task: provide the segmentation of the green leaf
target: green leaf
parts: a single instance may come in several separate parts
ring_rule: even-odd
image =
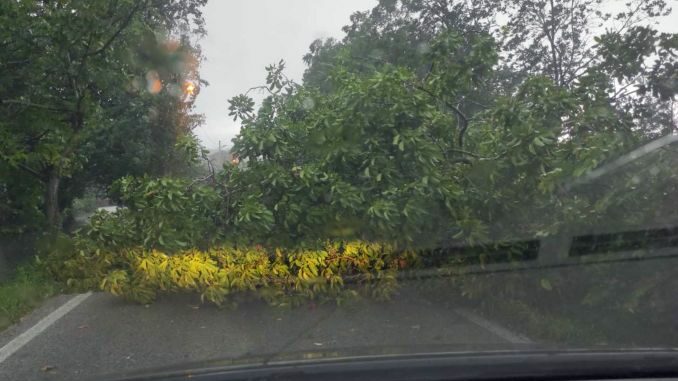
[[[400,139],[400,135],[398,134],[396,134],[393,139],[392,143],[393,145],[397,145]]]

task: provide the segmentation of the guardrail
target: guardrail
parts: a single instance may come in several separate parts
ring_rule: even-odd
[[[572,236],[568,235],[560,235],[533,240],[517,241],[514,245],[537,246],[534,255],[526,255],[522,259],[470,264],[453,265],[433,264],[428,267],[399,272],[398,278],[402,280],[415,280],[465,275],[552,269],[597,264],[606,264],[674,258],[678,258],[678,227],[650,229],[614,233]],[[631,235],[647,234],[652,238],[656,238],[658,230],[666,232],[664,242],[651,241],[643,247],[638,241],[634,242],[628,241],[627,244],[634,244],[638,247],[631,249],[610,249],[609,245],[592,245],[591,250],[582,250],[581,243],[584,239],[597,238],[606,239],[612,236],[622,237]],[[451,256],[456,250],[457,256],[462,248],[440,249],[438,250],[449,251]],[[494,258],[507,258],[501,255]]]

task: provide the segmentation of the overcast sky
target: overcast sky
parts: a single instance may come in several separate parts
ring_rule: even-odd
[[[196,102],[197,112],[206,115],[206,123],[195,131],[206,148],[215,149],[221,139],[222,145],[231,146],[230,140],[238,133],[239,125],[228,118],[227,99],[265,82],[265,66],[283,59],[287,62],[287,76],[299,81],[305,68],[302,59],[312,41],[318,38],[343,37],[342,26],[349,24],[349,17],[354,11],[372,9],[377,0],[210,0],[204,12],[208,34],[200,43],[206,60],[201,67],[201,76],[211,84],[201,89]]]

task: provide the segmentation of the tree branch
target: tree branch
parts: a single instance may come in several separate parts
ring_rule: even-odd
[[[214,177],[214,173],[210,173],[210,174],[204,177],[198,178],[193,180],[186,188],[186,190],[188,190],[192,189],[193,186],[199,183],[204,182],[210,180],[214,180],[215,176]]]
[[[447,150],[450,152],[454,152],[459,153],[476,158],[481,158],[481,156],[475,153],[468,151],[460,149],[455,149],[451,148]]]
[[[585,61],[572,70],[572,77],[569,81],[568,84],[579,77],[578,72],[582,69],[588,67],[589,64],[594,61],[597,57],[594,53],[589,59]]]
[[[38,179],[43,182],[45,181],[44,176],[42,175],[38,172],[24,164],[20,163],[18,165],[19,169],[20,168],[32,175]]]
[[[562,85],[559,67],[559,63],[558,57],[561,53],[557,51],[555,40],[556,28],[554,11],[555,13],[555,6],[552,0],[550,0],[551,14],[551,27],[549,31],[548,25],[545,22],[542,27],[545,35],[549,43],[550,47],[551,54],[553,62],[554,82],[560,86]]]
[[[496,160],[506,155],[508,153],[506,152],[502,153],[495,156],[489,157],[485,157],[475,153],[468,151],[460,149],[448,149],[449,152],[454,152],[463,154],[474,158],[483,161],[492,160]]]
[[[268,92],[271,95],[276,95],[280,92],[278,91],[274,91],[269,88],[269,86],[262,85],[260,86],[255,86],[248,89],[244,94],[245,95],[249,95],[250,92],[258,90],[263,92],[264,91]]]
[[[70,109],[62,108],[34,103],[26,101],[18,100],[1,100],[0,103],[3,104],[14,104],[43,109],[46,110],[58,112],[73,112]]]
[[[97,55],[105,51],[115,40],[130,23],[135,13],[140,9],[143,4],[144,7],[147,3],[147,1],[142,1],[144,2],[139,1],[126,17],[120,25],[120,26],[113,34],[104,44],[102,47],[92,52],[85,55],[85,57]]]
[[[25,60],[12,61],[8,61],[3,64],[7,66],[12,65],[21,65],[25,64],[30,63],[30,60],[28,59],[23,59]]]
[[[460,124],[458,138],[458,143],[460,147],[463,147],[463,142],[464,136],[468,128],[469,122],[469,118],[456,106],[445,100],[440,99],[433,93],[429,90],[421,86],[415,86],[417,88],[433,98],[441,101],[448,107],[458,116],[458,120]]]
[[[640,75],[639,75],[634,78],[627,84],[623,86],[614,93],[611,98],[615,99],[622,94],[625,90],[631,86],[639,84],[637,82],[638,78],[639,80]],[[629,93],[630,94],[634,92]]]
[[[466,102],[473,104],[482,108],[487,109],[489,108],[489,106],[485,104],[472,100],[469,99],[465,99]]]
[[[46,129],[37,135],[30,138],[27,142],[27,144],[32,146],[36,144],[45,136],[50,132],[50,129],[48,128]]]

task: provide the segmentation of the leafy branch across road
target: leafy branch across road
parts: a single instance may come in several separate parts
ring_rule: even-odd
[[[498,241],[566,236],[574,230],[592,231],[602,227],[613,231],[676,222],[677,188],[675,149],[668,145],[592,182],[578,181],[624,154],[661,137],[676,133],[677,34],[659,32],[651,22],[671,13],[664,0],[633,0],[613,14],[598,0],[533,0],[518,2],[498,0],[382,0],[371,10],[353,14],[342,40],[314,41],[304,59],[308,66],[301,83],[287,78],[284,60],[266,67],[264,83],[254,88],[266,93],[258,104],[247,91],[230,99],[223,110],[242,127],[231,148],[231,162],[202,174],[197,164],[206,154],[191,132],[202,120],[191,111],[200,85],[200,52],[194,39],[204,33],[200,1],[151,1],[7,2],[0,5],[0,65],[11,69],[0,81],[0,227],[5,234],[61,226],[61,216],[87,188],[105,188],[110,198],[124,207],[115,214],[98,213],[74,238],[70,248],[49,251],[48,265],[59,277],[89,288],[101,287],[117,293],[148,275],[148,253],[162,252],[167,262],[202,257],[213,275],[229,270],[209,253],[215,250],[260,250],[260,258],[271,260],[275,254],[311,250],[309,261],[319,267],[320,247],[348,242],[387,245],[394,253],[475,246],[478,263]],[[657,283],[630,282],[634,295],[659,295],[670,277],[649,275]],[[140,299],[166,287],[193,288],[163,279],[127,289],[145,291]],[[542,292],[562,292],[557,282],[545,278],[529,284]],[[661,309],[637,297],[632,308]],[[456,264],[458,251],[451,250],[447,264]],[[613,285],[623,284],[613,273],[605,273]],[[196,273],[190,266],[176,279]],[[616,301],[612,291],[599,298]],[[120,269],[108,266],[124,259]],[[111,20],[99,29],[99,19]],[[214,278],[200,286],[213,287]]]

